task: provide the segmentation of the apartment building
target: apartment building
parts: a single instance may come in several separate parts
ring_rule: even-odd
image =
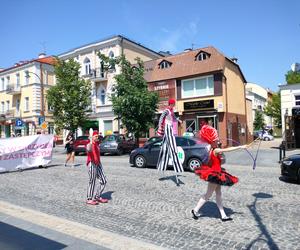
[[[71,58],[75,59],[81,66],[81,76],[86,79],[90,80],[92,84],[92,91],[91,95],[92,101],[92,111],[89,115],[89,121],[77,133],[82,134],[87,133],[88,129],[91,128],[97,129],[104,134],[108,132],[120,131],[121,125],[120,120],[116,119],[112,109],[112,104],[109,98],[113,90],[116,83],[114,77],[115,75],[121,73],[120,68],[116,66],[105,72],[103,67],[103,63],[98,56],[98,52],[112,58],[117,57],[123,54],[131,63],[135,63],[135,58],[138,57],[142,59],[140,60],[147,61],[162,57],[162,55],[142,45],[122,36],[118,35],[119,36],[114,36],[95,42],[78,47],[61,54],[57,56],[63,60],[67,60]]]
[[[246,80],[236,60],[228,58],[215,48],[211,46],[193,50],[190,49],[178,54],[151,61],[145,63],[145,78],[149,85],[149,90],[158,92],[160,98],[159,105],[159,113],[165,108],[170,98],[175,98],[177,101],[176,108],[177,114],[183,123],[179,128],[179,134],[189,131],[198,132],[204,122],[208,123],[213,126],[218,130],[221,141],[224,146],[239,143],[243,144],[250,140],[249,131],[247,124],[247,108],[245,92],[245,86]],[[149,134],[154,135],[154,128]]]
[[[26,61],[21,61],[13,66],[0,71],[0,134],[1,138],[10,137],[16,135],[32,135],[37,133],[42,130],[41,126],[44,121],[46,125],[43,130],[47,133],[53,133],[53,121],[50,107],[48,105],[46,99],[46,93],[49,87],[55,84],[54,69],[54,63],[55,61],[53,57],[46,57],[46,54],[40,53],[39,58]]]

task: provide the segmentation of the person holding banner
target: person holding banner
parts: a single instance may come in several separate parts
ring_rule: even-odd
[[[220,157],[223,152],[227,152],[247,148],[250,144],[248,145],[232,147],[222,149],[218,147],[219,141],[218,133],[216,129],[208,125],[203,125],[199,133],[199,138],[211,145],[211,149],[209,155],[210,159],[208,163],[203,165],[197,169],[195,169],[195,174],[199,175],[200,179],[202,179],[208,182],[207,190],[204,196],[200,198],[195,208],[191,211],[194,219],[197,220],[200,216],[199,211],[202,206],[209,200],[214,192],[216,193],[216,202],[223,222],[232,220],[232,218],[227,216],[224,210],[222,203],[222,199],[221,186],[223,185],[228,186],[232,186],[238,182],[238,178],[227,173],[225,169],[221,168],[221,159]]]
[[[179,119],[175,118],[174,111],[175,103],[175,99],[170,99],[168,102],[169,105],[167,109],[165,109],[160,117],[157,135],[163,136],[163,141],[158,160],[158,164],[157,167],[159,171],[166,171],[169,159],[171,156],[175,173],[184,172],[183,166],[179,159],[177,154],[178,152],[173,128],[175,119],[180,122],[181,122]],[[176,176],[177,184],[178,184],[177,174]]]
[[[86,203],[90,205],[97,205],[100,203],[107,203],[109,199],[102,198],[101,196],[105,188],[107,181],[106,177],[104,173],[102,165],[100,159],[99,136],[98,131],[93,131],[92,134],[92,138],[90,139],[90,143],[87,146],[87,162],[89,177],[89,182],[87,194],[87,199]],[[95,193],[96,180],[98,179],[99,181],[99,185]]]
[[[75,166],[74,161],[75,156],[74,145],[73,146],[74,142],[74,138],[73,133],[74,132],[70,131],[67,136],[66,141],[65,147],[67,152],[67,155],[66,160],[64,166],[67,167],[67,164],[69,160],[71,160],[73,168]]]

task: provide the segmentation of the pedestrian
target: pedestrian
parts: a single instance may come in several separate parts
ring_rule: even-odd
[[[74,150],[74,136],[72,131],[70,131],[67,136],[66,139],[65,146],[67,153],[66,161],[65,162],[64,166],[67,167],[67,164],[70,159],[72,163],[72,167],[76,166],[74,164],[75,153]]]
[[[102,142],[104,138],[102,134],[102,132],[100,132],[99,135],[99,143],[101,143]]]
[[[179,159],[177,153],[178,153],[173,127],[175,116],[174,114],[175,100],[171,98],[168,102],[169,106],[165,109],[160,117],[159,122],[158,128],[157,135],[163,136],[163,140],[158,160],[158,164],[157,167],[159,171],[165,171],[167,168],[170,156],[173,163],[174,170],[176,173],[183,172],[183,168],[182,164]],[[182,122],[178,119],[177,119],[180,123]],[[178,185],[178,179],[177,182]],[[176,177],[177,179],[177,174]]]
[[[224,210],[222,203],[222,199],[221,186],[223,185],[228,186],[232,186],[238,182],[238,178],[227,173],[225,169],[221,168],[221,154],[224,152],[228,152],[248,147],[246,146],[248,145],[225,148],[225,149],[218,148],[219,141],[218,134],[216,129],[208,125],[203,125],[199,133],[201,139],[211,145],[211,148],[209,152],[209,162],[203,165],[197,169],[195,169],[195,174],[199,175],[200,179],[202,179],[208,182],[207,190],[203,197],[201,197],[195,208],[191,211],[194,219],[197,220],[200,216],[199,210],[211,197],[214,191],[216,194],[216,201],[221,217],[221,221],[229,221],[233,219],[227,216]]]
[[[104,173],[100,158],[99,136],[98,131],[93,131],[92,138],[91,142],[87,145],[87,162],[89,178],[89,182],[87,194],[87,199],[86,203],[90,205],[96,205],[100,203],[107,203],[108,201],[109,200],[102,197],[101,196],[105,188],[107,181],[106,177]],[[95,193],[96,182],[97,178],[99,180],[99,184],[97,189]]]

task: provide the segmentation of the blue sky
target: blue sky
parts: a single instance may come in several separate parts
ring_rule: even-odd
[[[84,1],[74,0],[8,0],[0,2],[0,26],[1,30],[0,47],[0,67],[7,68],[19,61],[35,58],[41,52],[45,50],[48,55],[57,55],[70,49],[114,35],[121,34],[156,51],[167,50],[174,54],[182,51],[187,48],[199,48],[212,45],[229,57],[237,57],[240,66],[248,82],[253,82],[276,91],[278,90],[278,83],[285,83],[285,75],[293,62],[300,62],[300,0],[253,0],[249,1],[235,0],[217,0],[213,1],[187,0],[150,0],[117,0],[113,1],[89,0]]]

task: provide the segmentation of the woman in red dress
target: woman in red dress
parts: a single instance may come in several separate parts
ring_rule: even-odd
[[[216,129],[208,125],[203,125],[199,133],[201,139],[211,145],[210,155],[210,159],[208,163],[195,170],[195,173],[202,179],[208,182],[208,185],[206,193],[203,197],[201,197],[195,208],[191,211],[194,219],[197,220],[200,216],[199,211],[202,206],[209,200],[214,192],[216,193],[216,202],[221,215],[221,221],[227,221],[232,220],[232,218],[227,216],[225,212],[222,204],[221,185],[231,186],[238,182],[238,178],[228,173],[223,169],[221,167],[221,153],[226,152],[233,151],[239,149],[247,148],[247,145],[234,147],[225,148],[225,149],[218,148],[219,139]]]

